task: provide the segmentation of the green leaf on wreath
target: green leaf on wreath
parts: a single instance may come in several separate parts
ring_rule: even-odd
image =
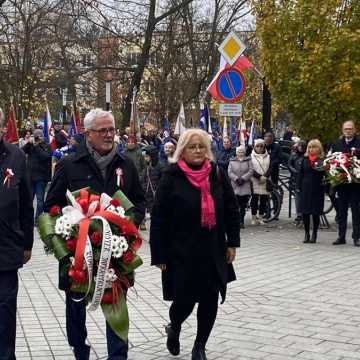
[[[116,304],[112,305],[113,304],[101,304],[102,309],[105,317],[112,330],[123,340],[127,342],[128,338],[129,326],[129,319],[128,310],[124,294],[120,294],[119,298]]]

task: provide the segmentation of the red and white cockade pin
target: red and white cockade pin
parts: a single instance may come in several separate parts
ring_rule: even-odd
[[[8,188],[9,186],[10,188],[11,180],[13,178],[14,174],[12,170],[13,169],[7,168],[5,172],[5,178],[3,183],[4,187],[6,184]]]
[[[123,175],[123,170],[121,168],[117,168],[115,172],[117,177],[117,186],[120,187],[120,186],[123,187],[123,183],[124,181],[123,177],[124,173]]]

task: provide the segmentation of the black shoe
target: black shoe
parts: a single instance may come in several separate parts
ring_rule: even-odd
[[[191,360],[207,360],[206,354],[205,351],[205,345],[201,344],[195,343],[193,348],[192,351],[192,355]]]
[[[303,243],[310,243],[310,234],[306,232],[305,235]]]
[[[165,326],[165,331],[167,335],[167,343],[166,343],[168,351],[174,356],[179,355],[180,351],[180,343],[179,341],[180,331],[178,332],[174,331],[171,327],[171,324],[167,324],[169,325]]]
[[[244,223],[240,223],[240,229],[245,229]]]
[[[74,354],[76,360],[89,360],[90,356],[90,346],[86,345],[79,347],[75,347],[73,348]]]
[[[354,246],[359,247],[360,247],[360,240],[358,239],[354,239]]]
[[[313,233],[311,239],[310,238],[310,243],[316,243],[317,237],[317,233]]]
[[[333,241],[333,245],[341,245],[346,244],[346,241],[343,239],[337,239],[334,243]]]

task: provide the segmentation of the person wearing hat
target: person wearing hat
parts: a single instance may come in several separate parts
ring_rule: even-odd
[[[250,156],[246,156],[246,150],[245,145],[241,145],[236,148],[236,157],[231,158],[229,164],[228,173],[233,189],[238,201],[240,213],[240,227],[244,229],[244,222],[246,207],[249,201],[251,194],[251,178],[253,174],[253,167],[252,162]]]
[[[33,139],[23,146],[22,150],[27,154],[27,163],[28,165],[33,193],[34,198],[36,195],[37,202],[35,220],[43,211],[45,192],[46,185],[51,179],[51,160],[52,154],[50,145],[44,142],[44,138],[43,131],[39,129],[35,129],[33,135]]]
[[[269,196],[269,189],[267,183],[270,179],[272,166],[271,158],[265,147],[265,141],[262,139],[256,139],[254,143],[254,147],[251,154],[252,163],[254,170],[252,180],[251,178],[253,191],[251,199],[252,225],[261,224],[259,225],[264,225],[263,219],[265,218],[266,208]]]
[[[3,138],[4,133],[5,121],[3,113],[0,108],[0,222],[0,333],[0,359],[15,359],[16,327],[17,300],[18,286],[18,269],[20,268],[30,260],[33,243],[33,230],[34,226],[33,211],[33,204],[29,178],[29,174],[26,168],[26,159],[24,153],[15,145],[7,143]]]

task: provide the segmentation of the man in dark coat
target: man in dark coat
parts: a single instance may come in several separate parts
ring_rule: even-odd
[[[353,231],[352,236],[355,246],[360,246],[360,184],[345,184],[337,186],[336,189],[338,197],[338,238],[332,245],[338,245],[345,244],[346,242],[347,218],[349,205],[351,207],[352,215],[352,221]],[[356,129],[353,121],[345,121],[342,127],[343,136],[331,146],[331,152],[341,152],[355,155],[360,158],[360,139],[356,135]]]
[[[295,192],[296,213],[297,215],[295,222],[299,223],[301,221],[300,202],[300,196],[297,186],[298,175],[302,166],[305,152],[306,150],[306,141],[301,140],[296,143],[294,148],[288,160],[288,168],[290,172],[291,176],[290,181],[290,185],[293,192]]]
[[[217,153],[217,163],[224,171],[227,176],[228,167],[230,159],[235,156],[235,149],[231,147],[231,142],[229,138],[225,137],[223,140],[223,149]]]
[[[145,199],[137,171],[133,162],[118,151],[114,141],[115,129],[113,115],[109,112],[98,109],[93,109],[85,116],[84,121],[86,142],[78,148],[77,152],[61,159],[57,166],[56,171],[45,204],[46,212],[54,205],[64,206],[67,204],[66,197],[66,190],[74,191],[88,186],[97,193],[106,193],[111,196],[120,188],[135,206],[134,215],[135,226],[139,226],[143,219],[145,211]],[[66,291],[66,312],[68,343],[73,347],[76,359],[81,360],[89,359],[89,347],[85,342],[87,335],[85,323],[86,319],[85,301],[77,302],[72,300],[73,295],[68,289],[69,285],[67,276],[65,279],[60,278],[59,288]],[[128,345],[115,334],[107,323],[107,335],[109,359],[127,360]]]
[[[264,134],[264,139],[267,152],[270,154],[270,160],[272,165],[271,174],[271,178],[272,182],[276,185],[278,185],[279,177],[279,173],[280,165],[282,161],[282,151],[280,145],[274,142],[274,137],[272,132],[268,132]]]
[[[45,190],[47,184],[51,179],[51,160],[52,154],[50,145],[43,141],[43,131],[37,128],[34,132],[34,139],[26,144],[22,149],[27,155],[27,162],[30,175],[33,193],[33,197],[36,197],[37,201],[36,214],[35,219],[42,213],[44,204]]]
[[[16,316],[18,284],[18,269],[20,268],[30,260],[33,243],[33,228],[34,224],[33,215],[32,197],[29,178],[26,168],[26,161],[24,153],[16,146],[6,143],[3,139],[4,117],[0,108],[0,222],[0,359],[15,359],[16,320]]]

